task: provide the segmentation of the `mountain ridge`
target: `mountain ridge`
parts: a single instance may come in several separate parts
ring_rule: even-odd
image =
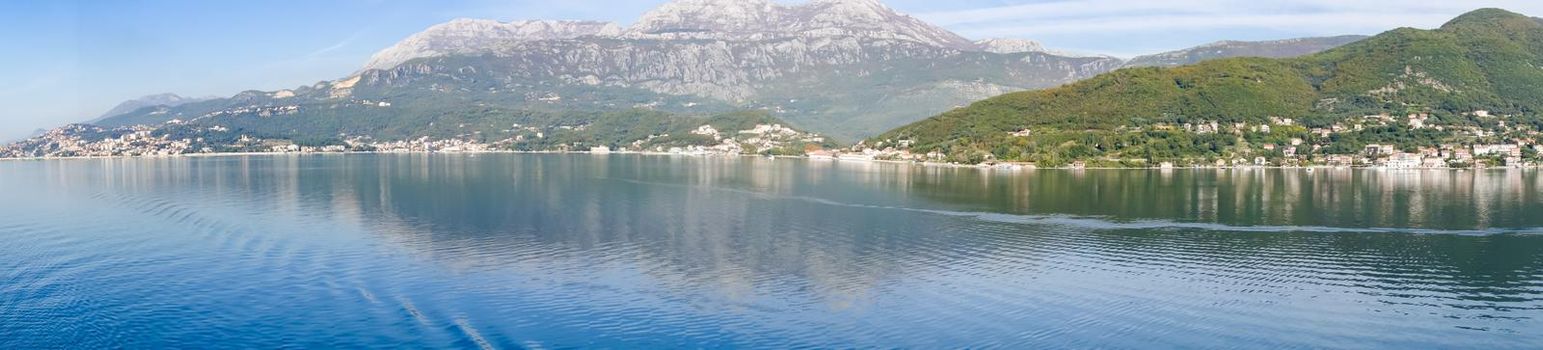
[[[1214,42],[1184,49],[1134,57],[1125,63],[1123,67],[1174,66],[1197,63],[1209,59],[1237,57],[1291,57],[1311,54],[1369,38],[1369,36],[1357,35],[1344,35],[1325,37],[1309,37],[1259,41],[1249,41],[1227,40]]]
[[[663,5],[642,16],[651,19],[625,27],[601,21],[499,21],[460,19],[436,25],[375,54],[362,70],[343,78],[302,87],[269,92],[249,91],[230,98],[167,108],[150,108],[100,122],[106,125],[156,124],[171,120],[187,120],[257,109],[307,105],[321,107],[389,102],[397,113],[441,113],[420,106],[454,107],[452,101],[513,109],[611,111],[639,108],[691,115],[707,115],[737,110],[765,110],[793,124],[845,140],[861,139],[984,98],[1010,92],[1057,86],[1122,67],[1126,61],[1111,57],[1062,54],[1026,39],[973,42],[869,0],[827,0],[787,6],[759,0],[680,0]]]
[[[159,94],[149,95],[126,101],[120,103],[111,109],[96,117],[93,122],[128,113],[147,107],[163,106],[172,107],[179,106],[185,104],[217,99],[220,98],[215,96],[197,97],[186,97],[173,93],[163,93]]]
[[[502,22],[491,20],[460,18],[428,28],[374,54],[361,70],[389,69],[413,59],[442,55],[477,54],[489,47],[507,42],[572,39],[584,36],[612,36],[621,34],[622,28],[613,23],[597,21],[551,20],[537,20]]]
[[[1124,69],[1058,88],[1001,95],[896,129],[866,142],[870,144],[905,144],[912,153],[927,153],[969,163],[992,159],[1054,164],[1093,159],[1181,160],[1190,162],[1229,157],[1268,157],[1298,161],[1363,152],[1362,148],[1385,144],[1395,151],[1448,148],[1453,144],[1509,143],[1514,146],[1543,142],[1537,131],[1543,128],[1543,72],[1535,68],[1543,64],[1543,21],[1499,9],[1481,9],[1460,16],[1436,30],[1401,28],[1312,55],[1285,59],[1241,58],[1217,59],[1186,66]],[[1290,157],[1274,150],[1293,148]],[[1298,145],[1313,147],[1295,154]],[[1422,156],[1441,152],[1421,151]]]

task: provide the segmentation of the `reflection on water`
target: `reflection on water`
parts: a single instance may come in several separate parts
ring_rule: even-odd
[[[1055,347],[1525,347],[1538,343],[1543,305],[1543,179],[1534,171],[1173,170],[1001,172],[870,163],[623,156],[452,155],[334,156],[0,162],[0,208],[13,215],[0,228],[0,296],[0,319],[25,321],[0,324],[0,345],[184,347],[215,343],[252,347],[495,347],[634,346],[711,347],[980,347],[1037,345]]]
[[[853,179],[871,188],[902,192],[981,211],[1027,214],[1065,214],[1134,219],[1143,218],[1246,225],[1303,225],[1307,226],[1460,229],[1543,227],[1543,218],[1525,213],[1543,213],[1543,177],[1534,170],[1431,171],[1401,170],[1206,169],[1202,170],[1089,170],[985,171],[963,168],[921,167],[885,164],[840,163],[843,169],[863,169]]]

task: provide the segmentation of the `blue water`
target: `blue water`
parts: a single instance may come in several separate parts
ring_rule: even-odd
[[[0,162],[0,348],[869,348],[1538,348],[1543,336],[1543,178],[1534,171],[1399,172],[1346,170],[994,171],[784,159],[558,155],[334,155]]]

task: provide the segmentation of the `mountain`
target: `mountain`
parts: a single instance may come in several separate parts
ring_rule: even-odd
[[[1124,69],[1058,88],[1009,94],[981,101],[889,132],[866,142],[877,147],[905,145],[912,154],[927,153],[956,161],[971,162],[994,159],[1060,164],[1073,160],[1197,160],[1256,156],[1283,157],[1279,149],[1301,145],[1304,156],[1359,153],[1363,146],[1388,144],[1403,152],[1461,144],[1525,144],[1543,142],[1537,133],[1543,126],[1543,28],[1543,21],[1498,9],[1484,9],[1465,14],[1435,30],[1398,29],[1317,54],[1291,59],[1240,58],[1213,60],[1182,67]]]
[[[1042,53],[1051,53],[1040,42],[1024,39],[998,38],[975,41],[975,45],[982,51],[1001,54],[1009,54],[1035,52]]]
[[[1313,54],[1365,39],[1367,36],[1348,35],[1344,36],[1302,38],[1268,41],[1221,41],[1192,48],[1136,57],[1126,62],[1124,67],[1173,66],[1187,65],[1218,58],[1246,57],[1287,58]]]
[[[218,98],[219,97],[185,97],[171,93],[165,93],[163,94],[151,95],[123,102],[99,116],[96,120],[100,120],[129,113],[143,108],[157,106],[176,107],[184,104],[210,100]]]
[[[814,0],[802,5],[784,6],[765,0],[680,0],[665,4],[645,14],[626,33],[624,37],[634,39],[753,41],[781,38],[855,38],[871,40],[894,40],[920,43],[932,46],[960,50],[975,50],[975,44],[960,36],[912,17],[900,14],[876,0]]]
[[[589,21],[520,21],[504,23],[490,20],[468,19],[458,19],[447,23],[433,26],[373,55],[368,63],[364,66],[364,70],[389,69],[416,58],[456,55],[474,55],[489,52],[494,48],[512,43],[531,41],[572,39],[588,36],[617,36],[622,29],[613,23]]]
[[[217,112],[286,104],[334,105],[352,100],[388,101],[403,107],[442,103],[478,103],[512,109],[605,111],[643,108],[681,114],[711,114],[750,109],[767,111],[794,124],[849,140],[877,133],[976,100],[1008,92],[1059,85],[1117,68],[1123,61],[1108,57],[1069,57],[1043,52],[994,53],[956,34],[895,11],[874,0],[816,0],[794,6],[760,0],[678,0],[649,11],[628,28],[600,22],[550,21],[500,22],[462,19],[432,27],[376,54],[358,74],[313,86],[275,93],[252,92],[219,102],[148,111],[103,122],[112,125],[187,120]]]
[[[896,11],[874,0],[816,0],[792,6],[761,0],[677,0],[647,12],[631,26],[589,21],[497,21],[461,19],[434,26],[375,54],[360,71],[340,79],[279,91],[248,91],[229,98],[172,106],[145,108],[97,122],[110,127],[218,118],[265,110],[290,109],[301,115],[385,103],[370,113],[443,115],[469,106],[507,110],[611,112],[644,109],[679,115],[713,115],[742,110],[760,110],[805,129],[847,140],[860,139],[985,98],[1011,92],[1063,85],[1116,69],[1127,63],[1119,58],[1058,53],[1029,40],[995,39],[975,42]]]

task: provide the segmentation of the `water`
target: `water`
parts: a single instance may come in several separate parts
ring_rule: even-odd
[[[0,162],[0,348],[545,348],[892,347],[919,348],[1536,348],[1543,340],[1543,177],[1535,171],[1357,171],[1347,170],[1001,171],[791,160],[562,155],[346,155]]]

